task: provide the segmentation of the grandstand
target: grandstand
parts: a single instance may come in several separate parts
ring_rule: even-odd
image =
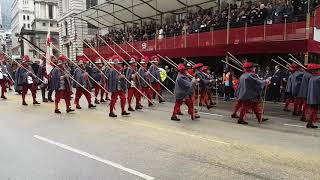
[[[80,19],[84,24],[88,24],[89,29],[88,34],[83,34],[80,29],[77,35],[85,39],[84,53],[93,60],[99,56],[86,45],[87,43],[93,46],[103,57],[108,58],[114,54],[113,50],[103,43],[106,42],[122,56],[127,57],[114,43],[119,43],[121,47],[130,54],[138,55],[131,45],[146,55],[162,54],[172,58],[187,57],[206,60],[221,59],[229,52],[240,57],[250,57],[254,60],[269,61],[271,57],[280,55],[285,56],[292,52],[303,61],[318,61],[319,48],[318,33],[320,11],[316,8],[310,8],[306,5],[282,1],[275,3],[241,2],[235,1],[229,4],[224,1],[220,2],[208,0],[115,0],[102,3],[88,9],[76,15],[75,18]],[[96,36],[101,35],[103,40]]]

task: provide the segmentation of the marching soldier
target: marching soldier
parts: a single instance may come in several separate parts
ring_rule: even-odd
[[[160,85],[161,80],[159,67],[158,67],[160,59],[156,56],[152,56],[154,57],[151,57],[151,66],[149,68],[149,72],[152,76],[151,75],[151,80],[150,80],[152,88],[157,91],[159,100],[159,103],[161,103],[165,102],[160,95],[161,95],[161,83]]]
[[[88,104],[88,108],[91,109],[96,107],[96,106],[92,104],[90,91],[90,87],[89,74],[86,72],[85,67],[84,61],[83,59],[79,59],[78,66],[80,67],[76,68],[76,69],[74,73],[74,79],[79,83],[73,82],[73,87],[76,88],[76,92],[75,97],[74,104],[76,104],[76,108],[78,109],[82,109],[82,108],[79,103],[79,101],[82,95],[84,95],[86,98]]]
[[[99,57],[95,62],[96,66],[97,67],[92,68],[92,76],[96,82],[100,83],[98,84],[94,83],[95,95],[95,104],[98,104],[106,102],[103,97],[104,97],[105,91],[102,87],[106,88],[106,79],[104,75],[101,73],[103,73],[102,69],[103,67],[103,63]],[[100,100],[99,102],[98,97],[100,91]]]
[[[197,95],[200,96],[200,99],[197,100],[204,104],[208,107],[206,108],[210,109],[214,106],[207,103],[209,102],[205,100],[206,92],[206,87],[210,86],[214,81],[207,78],[206,78],[205,74],[201,71],[201,69],[203,66],[203,64],[202,63],[198,63],[193,66],[193,69],[195,69],[195,78],[200,79],[199,85],[198,87],[200,92],[201,93]]]
[[[302,70],[296,64],[292,64],[290,67],[290,70],[293,70],[293,73],[289,76],[287,85],[286,89],[286,93],[289,95],[290,99],[290,100],[294,102],[294,108],[293,115],[298,116],[301,114],[301,108],[302,104],[301,99],[297,97],[300,89],[302,80],[303,74]],[[287,103],[285,109],[286,111],[287,109]]]
[[[37,91],[36,79],[35,75],[32,69],[29,64],[30,64],[31,61],[29,56],[28,55],[24,55],[23,58],[21,66],[23,66],[24,67],[19,67],[16,72],[15,78],[15,82],[17,85],[18,86],[22,86],[22,105],[26,106],[28,105],[25,100],[26,95],[28,90],[30,90],[32,94],[33,100],[33,104],[36,105],[40,104],[36,99],[36,89]]]
[[[43,102],[48,102],[48,99],[46,97],[46,90],[48,86],[48,75],[46,69],[46,60],[44,57],[42,60],[42,63],[40,63],[40,67],[38,69],[37,76],[44,82],[39,82],[41,91],[42,99]]]
[[[52,70],[51,74],[52,88],[55,92],[55,109],[54,113],[61,114],[61,112],[59,109],[59,104],[62,97],[65,101],[66,105],[66,111],[67,113],[75,111],[73,110],[75,109],[71,109],[71,102],[70,104],[71,98],[71,90],[72,92],[71,81],[69,75],[67,75],[68,70],[66,68],[67,58],[63,55],[61,55],[58,59],[57,66]]]
[[[302,116],[300,120],[306,122],[307,122],[308,105],[307,104],[308,87],[309,81],[312,76],[312,71],[314,71],[313,67],[314,69],[315,64],[308,64],[307,67],[307,71],[303,72],[302,82],[301,83],[301,87],[298,94],[298,98],[301,98],[303,102],[302,111]]]
[[[216,104],[213,102],[212,95],[212,91],[214,87],[214,83],[210,83],[205,86],[204,101],[207,106],[213,106]],[[208,73],[209,69],[209,67],[207,66],[203,66],[201,70],[207,80],[214,82],[215,81],[212,76]]]
[[[260,80],[256,73],[256,69],[257,65],[250,62],[247,62],[243,64],[244,74],[241,75],[237,92],[241,109],[239,120],[238,119],[238,124],[247,124],[249,123],[244,120],[244,118],[246,114],[249,109],[252,109],[256,116],[259,122],[260,123],[269,119],[263,118],[262,117],[262,110],[260,104],[260,97],[263,89],[266,85],[266,84],[270,82],[269,80]]]
[[[177,116],[180,112],[181,114],[181,110],[180,108],[183,103],[184,102],[188,107],[188,114],[191,115],[191,119],[193,120],[200,117],[201,116],[197,115],[194,109],[194,103],[192,95],[193,95],[194,87],[196,83],[200,81],[200,79],[196,79],[192,80],[187,74],[187,69],[183,64],[179,64],[178,67],[179,74],[178,74],[175,85],[175,98],[176,100],[172,116],[171,115],[171,120],[174,121],[180,121],[180,120]]]
[[[146,56],[142,57],[140,62],[141,66],[138,71],[139,74],[141,78],[145,79],[140,81],[141,85],[140,91],[145,94],[145,96],[149,99],[148,102],[148,107],[153,106],[153,103],[151,102],[152,98],[152,91],[148,84],[150,84],[150,80],[151,78],[149,73],[147,67],[149,60],[150,59]]]
[[[313,72],[313,76],[310,78],[308,88],[307,99],[307,103],[311,108],[311,115],[308,124],[305,126],[308,128],[317,128],[319,127],[314,125],[314,124],[317,120],[318,109],[320,104],[320,64],[315,64],[308,68],[311,69]]]
[[[136,111],[132,108],[131,104],[133,96],[135,96],[136,100],[136,104],[135,109],[142,109],[141,100],[141,94],[138,89],[140,89],[141,85],[140,82],[140,78],[136,72],[137,72],[137,62],[138,58],[136,56],[132,56],[130,59],[129,63],[130,65],[127,70],[126,73],[126,77],[130,82],[131,83],[127,82],[128,92],[127,101],[128,99],[128,111]]]
[[[121,57],[115,56],[113,58],[113,63],[112,63],[108,78],[108,90],[111,94],[110,110],[109,117],[117,117],[117,116],[114,112],[115,106],[118,96],[120,97],[120,102],[121,106],[122,116],[126,116],[131,114],[127,112],[126,113],[125,106],[126,102],[126,98],[125,94],[127,89],[126,83],[127,84],[126,80],[125,75],[122,74],[123,72],[122,60]]]

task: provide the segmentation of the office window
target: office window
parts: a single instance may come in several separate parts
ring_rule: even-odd
[[[53,27],[53,25],[54,24],[50,23],[50,27]]]
[[[30,19],[28,14],[27,19],[28,21]]]
[[[30,24],[27,24],[28,28],[30,28]]]
[[[53,19],[53,5],[48,5],[49,19]]]
[[[42,23],[42,24],[45,28],[46,24],[46,23]]]
[[[24,14],[23,16],[23,20],[27,19],[26,18]]]
[[[68,36],[68,24],[65,20],[64,27],[65,25],[64,29],[65,27],[64,32],[65,30],[65,35]]]

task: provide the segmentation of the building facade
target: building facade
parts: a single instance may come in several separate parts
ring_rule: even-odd
[[[34,10],[35,12],[34,5],[34,0],[14,0],[11,7],[11,16],[12,20],[11,22],[12,42],[12,54],[14,55],[18,55],[27,54],[32,55],[32,52],[29,46],[20,39],[16,34],[21,34],[19,33],[23,30],[22,29],[28,30],[32,30],[32,23],[34,19]],[[26,36],[25,37],[30,39],[30,35]]]
[[[34,0],[34,4],[35,10],[34,14],[35,18],[32,22],[32,30],[35,34],[30,37],[31,42],[32,42],[42,49],[44,50],[46,49],[47,35],[49,29],[50,31],[53,44],[53,45],[59,48],[59,26],[57,21],[58,17],[58,0]],[[38,55],[38,52],[34,52],[35,55]]]
[[[80,34],[86,36],[87,32],[87,25],[84,25],[82,21],[80,19],[74,18],[72,17],[74,16],[78,13],[86,9],[86,0],[59,0],[59,13],[60,15],[58,20],[59,28],[59,36],[60,50],[67,56],[71,59],[74,60],[76,59],[77,55],[82,55],[83,51],[83,44],[81,40],[77,38]]]

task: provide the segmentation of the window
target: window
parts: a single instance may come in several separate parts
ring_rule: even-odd
[[[53,5],[48,5],[49,19],[53,19]]]
[[[26,18],[24,14],[23,16],[23,20],[27,19]]]
[[[26,26],[26,24],[24,22],[23,28],[27,27]]]
[[[30,19],[28,14],[27,19],[28,21]]]
[[[42,27],[43,25],[45,28],[46,24],[47,23],[42,23]]]
[[[89,8],[97,5],[97,0],[86,0],[86,2],[87,10]]]
[[[50,23],[50,27],[53,27],[53,25],[54,24]]]
[[[27,24],[28,28],[30,28],[30,24]]]
[[[65,35],[68,36],[68,24],[65,20],[64,27],[65,25],[64,29],[65,27]]]

